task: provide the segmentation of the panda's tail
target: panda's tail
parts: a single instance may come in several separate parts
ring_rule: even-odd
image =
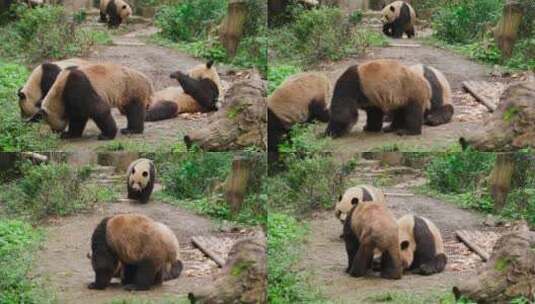
[[[156,121],[173,118],[177,116],[178,112],[178,106],[175,102],[171,101],[159,101],[154,104],[150,106],[146,113],[145,117],[145,121]]]

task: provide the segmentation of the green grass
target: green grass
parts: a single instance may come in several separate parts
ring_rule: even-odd
[[[0,218],[0,278],[0,303],[7,304],[17,304],[21,303],[38,304],[55,303],[54,299],[40,282],[30,279],[29,273],[32,269],[33,258],[33,254],[43,239],[43,233],[38,229],[33,228],[30,224],[19,220]]]

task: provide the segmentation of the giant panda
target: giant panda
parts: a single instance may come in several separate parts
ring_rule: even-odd
[[[395,38],[402,38],[403,33],[406,33],[408,38],[411,38],[415,36],[415,31],[416,15],[414,9],[407,3],[403,1],[396,1],[384,7],[381,13],[383,18],[383,33],[388,36]]]
[[[117,127],[111,112],[111,107],[117,107],[122,114],[127,116],[127,127],[120,130],[122,134],[142,133],[144,129],[144,117],[153,91],[151,82],[144,74],[132,69],[112,63],[88,64],[74,69],[69,69],[62,71],[42,103],[42,108],[28,121],[35,122],[44,118],[54,131],[61,132],[69,125],[68,131],[62,133],[62,138],[74,138],[81,137],[88,119],[92,119],[101,131],[100,140],[107,140],[115,138],[117,131]]]
[[[403,273],[399,243],[399,236],[398,225],[392,213],[383,203],[370,201],[368,202],[362,202],[357,198],[353,198],[351,202],[353,206],[349,213],[344,225],[344,230],[343,234],[348,258],[348,265],[346,272],[355,277],[360,277],[365,275],[372,266],[374,255],[381,254],[380,270],[382,278],[393,279],[401,279]]]
[[[400,249],[403,268],[409,270],[414,273],[425,275],[429,275],[443,271],[447,262],[447,258],[444,251],[444,247],[442,237],[439,229],[429,220],[423,217],[412,215],[406,215],[398,219]]]
[[[105,289],[113,277],[118,275],[118,271],[122,271],[122,283],[127,290],[148,290],[151,286],[160,284],[165,280],[173,279],[178,277],[183,267],[179,253],[180,249],[178,241],[172,230],[165,225],[155,221],[145,215],[137,214],[120,214],[104,218],[94,230],[91,240],[91,247],[92,251],[91,258],[92,266],[95,273],[95,281],[87,286],[91,289]]]
[[[132,9],[130,5],[126,1],[122,0],[100,0],[100,22],[107,22],[109,27],[118,27],[121,23],[126,21],[132,14]]]
[[[316,119],[326,123],[329,119],[328,107],[327,103],[329,99],[331,87],[329,79],[323,73],[313,72],[306,72],[294,75],[285,80],[268,98],[267,104],[268,108],[268,152],[277,153],[279,145],[292,126],[298,123],[310,122]]]
[[[425,111],[424,116],[424,122],[426,125],[435,126],[447,123],[450,121],[453,115],[454,111],[453,105],[451,103],[451,89],[448,81],[444,74],[438,70],[428,65],[418,64],[409,67],[419,75],[425,78],[431,88],[431,108]]]
[[[129,166],[127,170],[127,182],[128,198],[136,200],[143,204],[148,202],[154,186],[156,175],[156,170],[154,164],[150,159],[141,158],[132,162]]]
[[[155,121],[177,117],[176,116],[181,113],[188,113],[216,111],[218,99],[222,93],[222,87],[220,79],[212,60],[204,64],[200,64],[189,70],[187,75],[179,71],[172,73],[170,77],[177,80],[183,88],[175,87],[170,87],[155,93],[150,106],[147,112],[146,121]]]
[[[397,131],[398,135],[417,135],[421,133],[424,111],[430,108],[431,88],[425,79],[398,61],[389,59],[371,60],[363,64],[350,66],[338,79],[335,85],[332,100],[330,106],[330,119],[325,133],[332,137],[339,137],[349,132],[358,119],[358,109],[364,109],[367,114],[367,122],[363,130],[370,132],[380,132],[383,124],[383,117],[385,112],[392,112],[393,122],[383,130],[389,132]]]
[[[36,67],[31,73],[24,86],[20,88],[18,92],[19,102],[19,106],[21,110],[21,116],[24,118],[28,118],[37,113],[41,105],[42,101],[54,83],[59,73],[64,69],[88,64],[88,62],[84,60],[75,58],[74,58],[53,62],[45,62]]]
[[[379,203],[385,204],[386,202],[384,192],[380,189],[374,187],[370,185],[365,185],[364,184],[351,187],[345,190],[344,194],[339,196],[338,201],[335,206],[335,217],[343,223],[345,222],[345,220],[353,206],[352,202],[354,198],[357,198],[359,202],[366,202],[373,201]]]

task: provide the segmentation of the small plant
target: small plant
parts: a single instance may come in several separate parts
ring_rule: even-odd
[[[270,65],[268,69],[268,93],[270,94],[287,78],[292,75],[296,74],[300,72],[299,68],[295,66],[287,64],[280,65]]]
[[[361,22],[363,18],[363,12],[360,10],[355,10],[357,11],[353,11],[349,16],[349,20],[351,24],[355,25]]]

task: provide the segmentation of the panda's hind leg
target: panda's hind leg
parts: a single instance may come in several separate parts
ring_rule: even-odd
[[[364,276],[371,267],[373,260],[374,251],[374,247],[372,243],[368,242],[361,242],[358,249],[357,253],[354,257],[349,274],[354,277],[359,277]]]
[[[390,250],[386,250],[388,251],[383,252],[381,258],[381,277],[389,279],[400,279],[402,276],[402,270],[401,261],[400,257],[399,252],[393,252]]]
[[[406,34],[408,38],[411,38],[415,36],[415,31],[414,26],[411,26],[410,28],[405,31],[405,35]]]
[[[96,125],[100,129],[101,133],[98,138],[100,140],[109,140],[114,139],[117,133],[117,126],[115,121],[111,113],[111,111],[108,106],[108,108],[93,114],[92,118]]]
[[[150,289],[153,284],[157,281],[157,276],[158,272],[152,260],[143,260],[136,265],[137,269],[136,270],[134,282],[131,284],[126,285],[123,287],[127,290],[146,290]]]
[[[430,262],[423,264],[422,263],[418,269],[417,273],[423,275],[430,275],[436,273],[442,272],[444,269],[447,263],[447,259],[446,255],[442,253],[435,256]]]
[[[124,285],[132,284],[135,282],[135,278],[137,269],[137,266],[133,264],[124,264],[122,277],[121,280],[121,284]]]
[[[69,121],[69,126],[68,131],[61,134],[61,138],[65,139],[72,138],[78,138],[82,136],[84,130],[87,123],[88,119],[87,117],[77,117],[75,118],[70,118]]]
[[[377,107],[370,107],[365,109],[367,116],[367,122],[364,128],[364,131],[371,132],[380,132],[382,129],[384,112],[379,108]]]
[[[404,112],[404,128],[397,131],[398,135],[420,135],[422,131],[423,119],[424,112],[422,105],[417,102],[412,101],[405,107]]]
[[[384,128],[384,132],[387,133],[396,131],[405,127],[405,112],[403,108],[399,109],[391,112],[392,121],[389,126],[388,126]]]
[[[133,99],[125,106],[124,110],[126,114],[127,118],[127,127],[120,130],[122,134],[136,134],[143,133],[144,128],[145,112],[145,106],[141,101],[137,99]]]

